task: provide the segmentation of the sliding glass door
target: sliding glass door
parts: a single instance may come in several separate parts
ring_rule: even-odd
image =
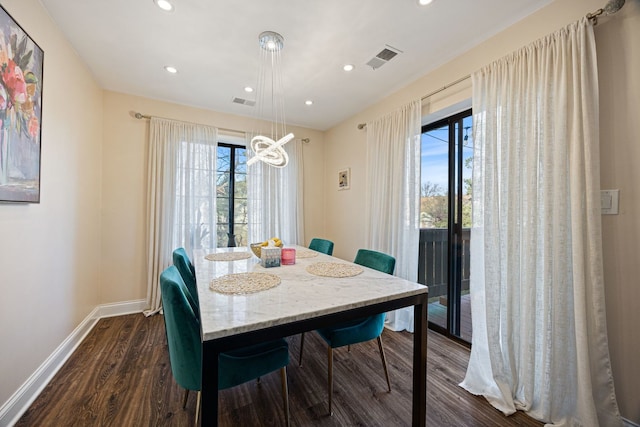
[[[421,181],[420,246],[418,281],[429,286],[429,303],[428,314],[429,326],[446,334],[470,342],[472,334],[469,287],[469,256],[472,185],[471,171],[473,150],[471,109],[423,127],[421,140],[422,160]]]

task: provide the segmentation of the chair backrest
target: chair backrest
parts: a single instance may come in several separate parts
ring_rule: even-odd
[[[313,238],[309,245],[309,249],[311,249],[328,255],[332,255],[334,246],[333,242],[329,240],[317,238]]]
[[[197,309],[195,310],[197,315],[199,315],[199,301],[195,273],[195,269],[183,247],[173,250],[173,264],[178,270],[182,279],[190,294],[192,301],[195,301]]]
[[[388,274],[393,274],[396,260],[392,256],[379,252],[366,249],[359,249],[354,260],[354,263],[368,267]]]
[[[202,352],[199,319],[189,298],[188,291],[176,266],[170,266],[161,274],[160,279],[164,316],[172,373],[177,383],[182,387],[189,390],[200,390],[201,386]]]

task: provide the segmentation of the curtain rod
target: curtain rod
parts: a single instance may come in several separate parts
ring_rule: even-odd
[[[445,85],[440,88],[433,91],[425,95],[420,98],[421,100],[422,101],[449,88],[450,87],[460,83],[470,78],[472,76],[469,74],[467,75],[462,77],[450,83]],[[358,130],[362,130],[366,127],[366,123],[361,123],[357,125]]]
[[[624,5],[626,0],[609,0],[605,6],[593,12],[587,14],[585,17],[595,26],[598,22],[597,18],[602,15],[607,16],[617,13]],[[421,96],[421,101],[434,95],[442,91],[471,77],[471,75],[467,75],[436,90],[422,97]],[[361,123],[357,125],[358,130],[362,130],[366,127],[366,123]]]
[[[202,125],[201,123],[189,122],[187,121],[171,119],[157,116],[154,116],[142,114],[138,112],[134,112],[134,117],[137,119],[150,119],[153,117],[159,118],[163,119],[176,121],[189,124]],[[215,126],[211,127],[215,127],[219,130],[228,132],[241,133],[245,134],[246,132],[238,130],[232,129],[228,129]]]
[[[153,117],[177,121],[184,123],[192,124],[201,125],[200,123],[191,122],[179,120],[170,119],[157,116],[153,116],[142,114],[138,112],[133,112],[133,116],[137,119],[150,119]],[[222,131],[246,134],[246,132],[244,131],[233,129],[224,128],[213,126],[217,129]],[[303,138],[300,140],[304,143],[309,143],[311,139],[307,138]]]
[[[625,0],[609,0],[607,4],[603,7],[593,12],[587,14],[585,17],[595,26],[598,22],[597,18],[602,15],[607,16],[612,15],[618,12],[625,4]]]

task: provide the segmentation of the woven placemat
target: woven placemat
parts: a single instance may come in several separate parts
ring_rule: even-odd
[[[263,273],[255,273],[238,273],[230,274],[211,280],[210,285],[210,289],[216,292],[224,294],[235,295],[248,294],[262,291],[273,288],[279,285],[281,281],[279,277],[273,274]]]
[[[296,258],[301,258],[299,259],[306,258],[310,258],[318,256],[318,252],[308,249],[296,249]]]
[[[244,251],[246,252],[228,252],[214,253],[206,255],[205,258],[210,261],[233,261],[247,259],[251,257],[251,253]]]
[[[339,278],[344,277],[350,277],[355,276],[363,272],[362,268],[356,265],[331,262],[319,262],[307,266],[306,269],[309,273],[319,276]]]

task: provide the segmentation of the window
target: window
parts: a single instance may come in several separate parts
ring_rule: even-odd
[[[247,158],[246,147],[242,146],[224,143],[219,143],[217,149],[216,187],[217,221],[217,247],[247,246],[247,225],[248,221],[247,208],[247,175],[246,162]]]

